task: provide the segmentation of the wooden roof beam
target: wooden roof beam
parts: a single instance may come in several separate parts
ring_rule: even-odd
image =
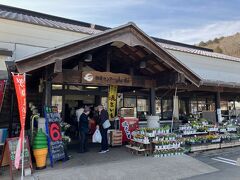
[[[197,86],[200,86],[201,79],[183,64],[180,62],[163,48],[155,41],[146,34],[133,23],[128,23],[128,24],[115,28],[90,36],[83,38],[78,41],[74,41],[70,43],[44,51],[34,55],[15,61],[16,66],[18,71],[22,73],[25,72],[29,72],[51,64],[55,63],[55,59],[63,59],[63,61],[68,58],[105,45],[117,41],[123,42],[129,46],[133,47],[138,46],[144,47],[157,56],[157,57],[162,60],[157,62],[159,63],[162,61],[172,68],[176,71],[185,75],[191,82]]]

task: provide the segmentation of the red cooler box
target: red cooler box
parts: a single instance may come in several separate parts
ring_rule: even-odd
[[[125,108],[121,108],[119,114],[119,127],[122,132],[122,139],[123,143],[129,141],[132,137],[132,132],[139,128],[139,120],[140,119],[136,118],[136,108],[130,107],[123,107]]]
[[[139,128],[139,122],[138,118],[132,117],[121,117],[120,120],[120,129],[122,132],[122,141],[125,142],[129,141],[132,137],[132,132]]]

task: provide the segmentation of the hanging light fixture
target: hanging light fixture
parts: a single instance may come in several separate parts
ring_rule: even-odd
[[[98,89],[98,87],[96,86],[86,86],[86,89]]]
[[[138,66],[142,69],[146,68],[146,61],[140,61],[140,66]]]
[[[87,54],[85,57],[84,61],[87,62],[92,62],[92,54]]]

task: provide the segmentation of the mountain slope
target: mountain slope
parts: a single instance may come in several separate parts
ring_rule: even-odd
[[[236,33],[235,35],[218,38],[213,39],[215,40],[210,40],[206,42],[200,42],[198,45],[202,47],[209,48],[214,50],[214,52],[222,53],[228,55],[238,57],[240,57],[240,33]]]

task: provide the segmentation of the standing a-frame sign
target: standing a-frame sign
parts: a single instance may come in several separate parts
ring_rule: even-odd
[[[59,113],[57,107],[53,106],[45,106],[44,108],[44,112],[46,121],[45,126],[46,124],[46,132],[48,140],[48,147],[50,158],[51,165],[53,168],[53,164],[57,161],[60,160],[65,159],[65,154],[63,141],[62,140],[60,122],[61,122],[61,118]]]
[[[19,139],[20,138],[17,137],[13,138],[7,138],[5,142],[4,146],[0,163],[0,167],[9,165],[10,175],[11,179],[13,179],[13,171],[17,171],[18,170],[15,166],[15,156],[18,143]],[[27,137],[25,137],[24,144],[24,155],[25,156],[21,156],[20,163],[22,162],[22,157],[24,158],[24,165],[23,169],[30,168],[32,169],[31,153],[30,152],[29,142]],[[21,165],[20,168],[22,168]]]

